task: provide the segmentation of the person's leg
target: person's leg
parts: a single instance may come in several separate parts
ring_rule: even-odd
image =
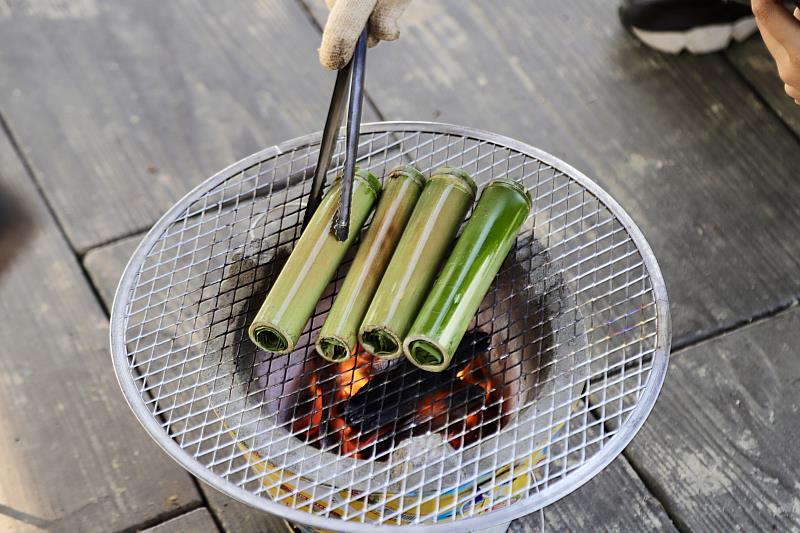
[[[706,53],[719,51],[725,48],[733,41],[742,41],[754,34],[757,28],[748,6],[727,2],[723,0],[623,0],[619,11],[622,24],[640,40],[650,47],[667,53],[679,53],[684,50],[694,53]]]

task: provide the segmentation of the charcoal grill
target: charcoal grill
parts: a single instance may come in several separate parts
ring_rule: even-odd
[[[547,506],[582,485],[609,464],[635,435],[654,405],[667,369],[671,335],[666,289],[656,261],[640,231],[620,206],[591,180],[551,155],[509,138],[457,126],[414,122],[388,122],[362,125],[357,164],[382,177],[398,164],[412,164],[425,174],[444,164],[466,169],[480,186],[499,176],[517,180],[530,190],[534,207],[515,245],[471,325],[491,335],[491,349],[480,357],[501,399],[481,406],[479,422],[466,426],[466,410],[447,412],[446,426],[457,430],[408,433],[408,424],[385,427],[381,451],[345,453],[329,411],[318,417],[315,440],[297,428],[298,421],[314,412],[315,387],[324,378],[332,398],[353,381],[336,379],[344,370],[317,357],[313,342],[346,270],[345,263],[328,289],[293,353],[279,357],[257,350],[247,338],[246,327],[298,237],[319,151],[321,134],[309,135],[263,150],[223,170],[186,195],[155,224],[130,259],[117,290],[111,317],[111,354],[119,383],[132,410],[155,441],[187,470],[216,489],[251,506],[315,528],[360,531],[391,530],[399,526],[418,531],[474,531],[504,523]],[[337,140],[328,181],[343,168],[344,139]],[[380,372],[379,363],[370,362],[369,372]]]

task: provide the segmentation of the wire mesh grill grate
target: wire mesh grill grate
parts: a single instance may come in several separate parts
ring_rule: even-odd
[[[327,364],[314,353],[313,341],[345,273],[348,259],[326,292],[292,355],[274,356],[254,349],[245,330],[297,238],[318,152],[319,136],[299,139],[265,151],[228,168],[188,195],[156,225],[132,258],[118,290],[112,315],[112,349],[116,369],[129,402],[156,440],[188,468],[223,491],[266,510],[325,528],[410,524],[460,524],[472,517],[485,516],[484,525],[530,512],[577,487],[622,450],[649,411],[661,385],[668,356],[669,320],[661,275],[643,238],[615,203],[584,177],[544,153],[497,136],[447,126],[410,123],[385,123],[362,127],[358,165],[382,177],[398,164],[412,164],[425,174],[444,164],[464,168],[480,186],[501,175],[524,183],[533,198],[533,211],[478,313],[472,328],[490,336],[492,349],[475,359],[461,378],[444,382],[423,408],[390,422],[374,435],[354,437],[340,414],[350,395],[387,366],[364,356],[342,365]],[[487,391],[481,400],[465,400],[464,389],[480,385]],[[329,176],[342,169],[343,142],[338,144]],[[479,375],[481,380],[466,386],[464,376]],[[403,380],[417,379],[409,370]]]

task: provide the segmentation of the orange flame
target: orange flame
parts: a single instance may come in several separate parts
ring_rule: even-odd
[[[346,361],[339,364],[337,369],[338,373],[336,378],[337,392],[337,400],[342,400],[353,396],[363,387],[368,383],[374,357],[370,354],[364,351],[356,351],[356,355]]]
[[[336,366],[335,387],[332,405],[325,405],[323,390],[319,382],[319,369],[311,373],[307,392],[310,404],[307,413],[297,419],[292,426],[293,432],[304,435],[309,441],[318,436],[324,415],[328,418],[327,431],[339,444],[339,454],[361,459],[363,449],[374,443],[380,432],[365,437],[357,434],[353,428],[349,427],[341,416],[342,405],[368,383],[373,369],[374,356],[358,349],[354,354],[355,356]]]
[[[493,390],[491,379],[487,375],[486,368],[482,363],[480,358],[476,358],[456,374],[456,377],[467,383],[473,384],[483,387],[486,393],[487,402]]]
[[[292,430],[297,433],[305,431],[309,438],[316,436],[321,422],[323,413],[323,396],[321,388],[318,385],[316,372],[311,377],[308,390],[313,399],[313,401],[307,414],[298,418],[292,425]]]
[[[295,433],[304,433],[310,440],[318,436],[323,415],[327,416],[329,436],[333,436],[338,445],[340,454],[358,459],[368,457],[376,452],[368,450],[388,429],[383,428],[368,435],[362,435],[348,425],[342,416],[342,406],[368,383],[375,368],[375,357],[358,347],[353,357],[337,365],[335,369],[333,404],[326,406],[323,401],[324,394],[319,382],[318,370],[310,375],[308,391],[311,403],[308,412],[294,423],[292,428]],[[468,412],[450,413],[449,396],[454,389],[464,385],[451,384],[421,399],[415,417],[418,422],[417,430],[440,432],[454,448],[479,440],[482,433],[486,431],[484,420],[492,418],[496,402],[499,391],[494,389],[486,368],[478,357],[469,363],[455,375],[463,383],[481,386],[486,392],[485,398],[480,407],[472,405]]]

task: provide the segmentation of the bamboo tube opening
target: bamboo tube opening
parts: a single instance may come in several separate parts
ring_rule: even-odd
[[[273,352],[283,352],[289,349],[289,341],[283,333],[274,328],[266,326],[262,326],[254,332],[258,344],[268,351]]]
[[[350,358],[351,354],[349,343],[344,340],[337,337],[327,336],[329,337],[321,338],[317,341],[317,348],[327,361],[338,362],[342,362]]]
[[[413,339],[408,344],[408,349],[414,363],[421,367],[435,367],[443,364],[445,360],[445,355],[441,347],[431,341],[424,339]]]
[[[398,356],[402,354],[400,341],[395,334],[383,328],[376,328],[372,329],[365,329],[362,336],[362,344],[367,351],[377,356],[387,358]]]

